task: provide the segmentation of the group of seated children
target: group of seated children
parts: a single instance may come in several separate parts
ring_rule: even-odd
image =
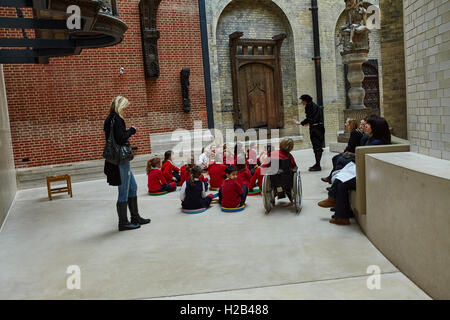
[[[189,163],[178,169],[173,162],[173,152],[169,150],[165,153],[163,164],[159,158],[154,158],[148,161],[147,167],[148,181],[148,190],[150,194],[175,191],[177,186],[181,186],[180,198],[182,202],[182,208],[192,210],[209,207],[215,195],[205,193],[210,189],[218,192],[219,202],[223,208],[238,208],[244,205],[249,192],[259,192],[254,188],[258,186],[261,191],[263,174],[262,170],[270,165],[270,156],[276,159],[291,158],[293,166],[297,166],[290,152],[293,147],[293,139],[284,139],[280,145],[280,150],[272,152],[270,146],[257,157],[256,143],[252,143],[247,153],[242,143],[237,143],[234,149],[235,153],[230,155],[227,145],[223,145],[223,152],[215,153],[215,148],[211,147],[204,151],[196,164],[193,157]],[[208,172],[210,180],[202,174]]]

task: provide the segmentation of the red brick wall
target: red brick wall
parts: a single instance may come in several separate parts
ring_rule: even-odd
[[[138,0],[119,0],[119,15],[129,28],[122,43],[114,47],[84,50],[80,56],[52,58],[49,65],[5,65],[4,69],[15,161],[16,167],[29,167],[101,159],[104,143],[103,122],[108,113],[111,100],[118,95],[125,95],[131,102],[124,117],[128,128],[132,125],[138,128],[137,134],[131,139],[132,144],[139,146],[139,154],[150,153],[150,133],[171,131],[178,128],[193,129],[193,120],[201,120],[207,128],[206,105],[203,71],[199,14],[197,1],[187,0],[162,1],[158,9],[157,24],[161,34],[158,44],[161,75],[157,80],[145,80],[142,51]],[[183,67],[191,67],[190,87],[191,109],[190,114],[183,114],[180,79],[180,72]],[[29,157],[31,162],[25,163],[21,162],[24,157]],[[119,75],[120,66],[125,68],[125,74]]]

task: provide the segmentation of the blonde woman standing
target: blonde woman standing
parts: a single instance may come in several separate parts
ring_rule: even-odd
[[[107,182],[113,186],[118,186],[118,200],[116,205],[119,221],[118,227],[120,231],[138,229],[141,225],[149,223],[152,220],[143,218],[138,214],[137,195],[137,185],[131,169],[129,160],[123,160],[119,165],[115,165],[105,160],[104,172],[107,176]],[[115,142],[119,145],[124,145],[128,143],[128,139],[137,132],[134,126],[127,130],[124,119],[125,110],[130,104],[127,98],[122,96],[118,96],[112,100],[109,114],[104,123],[105,139],[109,138],[112,123]],[[127,205],[131,215],[131,223],[127,218]]]

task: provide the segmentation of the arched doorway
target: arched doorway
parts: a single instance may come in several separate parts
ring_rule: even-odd
[[[230,35],[230,53],[233,91],[234,121],[235,127],[239,127],[246,130],[249,128],[260,128],[275,129],[284,127],[283,92],[283,86],[280,54],[282,44],[287,34],[281,34],[273,37],[273,39],[242,39],[243,32],[236,32]]]
[[[221,13],[217,23],[215,48],[217,53],[217,58],[213,55],[217,62],[217,70],[216,77],[212,76],[212,86],[217,88],[215,92],[215,117],[219,116],[221,128],[236,128],[241,127],[256,128],[271,127],[263,117],[268,116],[262,113],[256,114],[252,113],[252,122],[241,126],[237,120],[235,97],[233,97],[233,87],[232,64],[230,52],[230,34],[237,32],[242,32],[247,40],[272,41],[273,36],[281,34],[286,35],[279,53],[281,69],[281,99],[281,103],[276,106],[281,111],[277,114],[277,118],[282,120],[291,118],[293,114],[298,114],[297,79],[294,43],[294,35],[289,20],[281,8],[271,0],[234,0],[229,3]],[[261,105],[263,99],[262,90],[251,92],[248,103],[254,105]],[[253,49],[248,55],[258,59],[260,55],[259,50],[253,53]],[[257,73],[270,73],[268,68],[259,67]],[[266,83],[270,90],[270,84],[263,81],[254,81],[262,84]],[[253,73],[248,68],[243,74]],[[283,128],[283,124],[272,127]],[[274,85],[278,84],[275,80]],[[248,86],[252,86],[251,82]]]

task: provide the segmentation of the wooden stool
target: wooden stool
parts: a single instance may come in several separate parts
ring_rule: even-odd
[[[70,175],[65,174],[65,175],[54,176],[46,177],[47,181],[48,196],[51,201],[52,199],[52,194],[63,193],[68,192],[71,198],[72,196],[72,192],[71,179]],[[57,182],[60,181],[66,181],[67,185],[66,187],[55,188],[51,189],[51,183],[53,182]]]

